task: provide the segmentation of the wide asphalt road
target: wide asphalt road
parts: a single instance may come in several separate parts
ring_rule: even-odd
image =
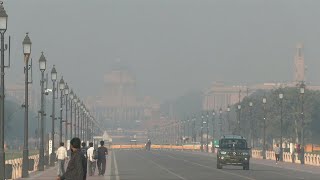
[[[197,153],[169,151],[160,151],[154,150],[150,151],[136,150],[117,150],[119,151],[112,151],[110,167],[111,165],[111,176],[107,179],[118,180],[195,180],[273,180],[293,180],[298,179],[315,180],[319,180],[320,176],[319,172],[307,171],[302,171],[292,168],[285,168],[286,164],[282,164],[283,168],[278,165],[274,166],[270,165],[264,165],[260,163],[251,163],[250,170],[242,170],[242,167],[224,166],[222,170],[216,169],[216,159],[214,156],[210,156]]]

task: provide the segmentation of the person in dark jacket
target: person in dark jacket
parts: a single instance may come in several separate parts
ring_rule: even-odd
[[[81,142],[79,138],[74,138],[70,141],[71,149],[71,153],[72,151],[70,162],[69,160],[68,166],[66,171],[62,176],[58,176],[57,179],[58,180],[85,180],[86,178],[85,174],[86,174],[85,164],[86,164],[85,158],[83,154],[80,149],[80,146]]]
[[[104,176],[106,168],[106,157],[108,154],[108,150],[104,145],[104,141],[100,141],[100,145],[102,145],[98,148],[97,152],[98,150],[98,156],[97,165],[99,173],[99,176]]]

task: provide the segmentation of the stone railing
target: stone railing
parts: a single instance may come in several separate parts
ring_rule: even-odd
[[[21,178],[22,174],[22,162],[23,162],[22,158],[15,158],[17,159],[7,160],[6,159],[5,164],[9,164],[12,165],[12,178],[13,180],[16,179]],[[34,161],[34,163],[32,164],[28,163],[31,165],[33,165],[33,167],[29,167],[29,173],[33,172],[38,170],[39,159],[39,155],[33,155],[28,157]]]
[[[316,166],[320,166],[320,155],[316,154],[309,153],[305,153],[304,156],[304,160],[305,164],[310,165]],[[292,154],[288,152],[284,152],[283,155],[283,161],[286,162],[296,163],[300,164],[301,162],[299,156],[299,154],[297,153]],[[262,154],[262,150],[252,150],[252,158],[262,159],[263,155]],[[271,160],[275,160],[275,155],[274,151],[266,151],[266,159]]]
[[[262,155],[262,151],[260,150],[252,150],[251,153],[251,157],[257,159],[262,159],[263,158]]]

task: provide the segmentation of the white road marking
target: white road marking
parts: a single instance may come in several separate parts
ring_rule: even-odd
[[[115,170],[115,174],[116,180],[120,180],[120,176],[119,175],[117,163],[116,158],[116,153],[113,154],[114,162]]]
[[[107,176],[106,175],[104,179],[106,180],[110,180],[111,178],[111,169],[112,171],[111,167],[111,163],[113,154],[111,150],[109,154],[107,157],[107,167],[106,167],[108,171]]]
[[[142,156],[138,154],[137,154],[139,157],[143,159],[152,163],[161,169],[166,171],[171,174],[179,178],[179,179],[186,180],[188,180],[178,174],[175,173],[166,168],[151,160],[147,159]]]

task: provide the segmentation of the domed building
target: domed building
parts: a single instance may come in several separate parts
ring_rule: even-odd
[[[118,129],[118,128],[125,129],[139,129],[143,128],[143,122],[152,120],[153,119],[157,119],[159,112],[159,103],[158,103],[150,97],[138,97],[136,90],[136,80],[134,76],[130,71],[129,68],[122,64],[118,61],[114,67],[104,77],[104,87],[98,96],[90,98],[88,100],[92,107],[91,107],[96,114],[99,119],[105,121],[107,128]]]

